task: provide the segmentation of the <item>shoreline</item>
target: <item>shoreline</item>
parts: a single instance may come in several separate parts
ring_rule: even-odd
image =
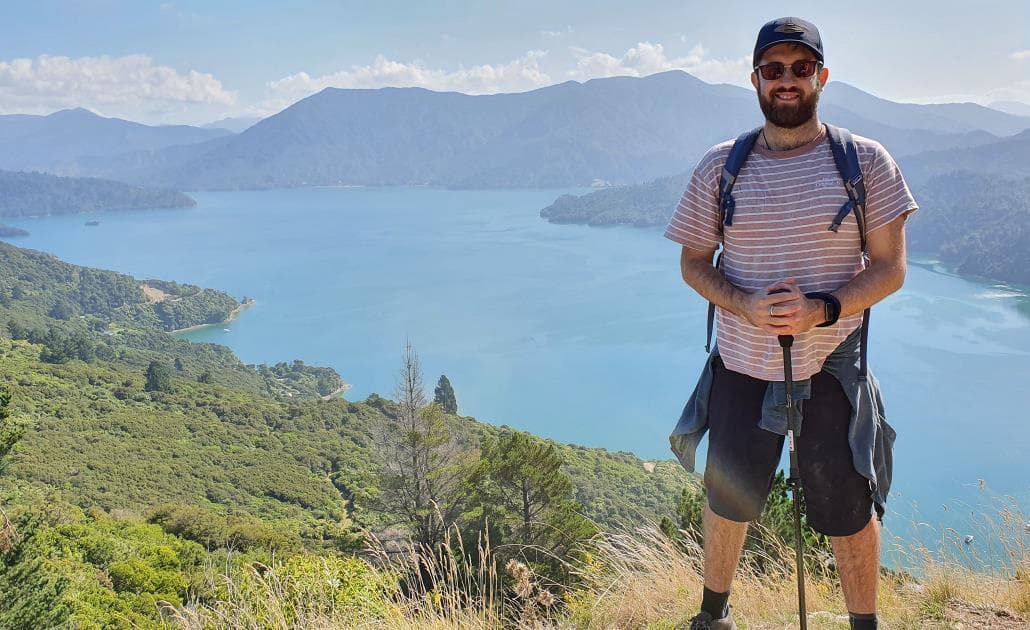
[[[335,397],[340,395],[349,390],[352,386],[348,383],[344,383],[340,387],[326,395],[319,397],[323,400],[329,400]]]
[[[174,334],[193,331],[203,328],[224,325],[233,321],[243,310],[252,306],[257,302],[254,298],[250,298],[244,302],[239,303],[229,314],[226,319],[215,323],[200,324],[180,329],[170,330],[168,334]]]

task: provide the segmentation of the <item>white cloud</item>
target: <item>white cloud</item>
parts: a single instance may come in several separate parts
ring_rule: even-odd
[[[371,65],[357,66],[314,78],[304,71],[267,83],[276,96],[265,104],[267,109],[277,109],[282,102],[291,102],[329,87],[348,88],[421,87],[441,91],[457,91],[469,94],[482,94],[523,91],[552,84],[551,77],[540,69],[539,60],[548,53],[538,50],[534,50],[505,64],[492,65],[486,64],[450,71],[427,67],[423,61],[401,62],[388,59],[379,54]]]
[[[991,102],[1000,100],[1019,101],[1030,105],[1030,80],[1020,80],[1012,83],[1008,85],[993,89],[985,93],[983,102]]]
[[[220,81],[209,74],[191,70],[183,74],[171,67],[156,65],[150,57],[143,55],[83,57],[76,58],[42,55],[34,59],[22,58],[0,62],[0,112],[45,113],[68,107],[85,107],[107,115],[122,116],[138,119],[199,106],[212,106],[223,109],[233,106],[237,98],[236,92],[225,90]]]
[[[1017,61],[1030,60],[1030,49],[1026,49],[1024,50],[1016,51],[1010,54],[1010,58]]]
[[[565,35],[571,35],[573,32],[573,28],[570,24],[563,30],[549,30],[543,29],[539,31],[540,35],[547,37],[551,37],[556,38],[561,37]]]
[[[681,69],[707,82],[716,83],[722,82],[748,86],[751,69],[751,54],[734,59],[712,59],[700,43],[696,45],[683,57],[669,57],[661,43],[641,42],[618,57],[605,52],[592,52],[579,48],[569,48],[577,61],[576,67],[567,73],[569,77],[579,80],[615,76],[643,76],[673,69]]]

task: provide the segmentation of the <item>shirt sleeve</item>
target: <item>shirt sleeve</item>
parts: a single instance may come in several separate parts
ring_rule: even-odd
[[[896,162],[883,146],[876,143],[869,175],[866,179],[866,234],[870,233],[890,223],[899,216],[910,214],[918,210],[918,206],[908,187]]]
[[[717,171],[717,147],[713,147],[696,165],[690,180],[665,231],[665,237],[691,249],[706,250],[716,248],[721,241],[721,234],[719,229],[718,184],[715,175]]]

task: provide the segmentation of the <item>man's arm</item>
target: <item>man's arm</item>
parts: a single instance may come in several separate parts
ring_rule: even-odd
[[[867,246],[870,260],[868,266],[847,283],[832,293],[841,303],[840,318],[860,313],[896,291],[903,285],[907,270],[904,226],[907,215],[901,215],[889,223],[869,234],[867,238]],[[824,321],[824,306],[822,300],[805,298],[795,283],[788,279],[782,284],[792,294],[792,299],[775,307],[773,319],[782,326],[780,334],[798,334],[806,332]]]
[[[867,236],[867,246],[870,259],[868,267],[843,286],[832,293],[841,303],[841,318],[862,312],[902,287],[907,271],[905,234],[904,230],[906,215],[902,215]]]
[[[706,251],[698,250],[683,246],[680,260],[681,272],[684,281],[703,297],[718,306],[739,315],[741,314],[741,306],[746,294],[726,280],[722,273],[715,268],[712,262],[715,250]]]
[[[706,250],[698,250],[683,246],[681,256],[681,271],[684,281],[703,297],[718,306],[748,320],[753,325],[761,328],[771,334],[790,334],[782,331],[782,326],[773,324],[779,317],[773,317],[773,305],[796,300],[796,295],[789,292],[779,293],[770,295],[768,291],[783,288],[783,283],[775,283],[764,290],[751,293],[742,290],[731,283],[713,266],[712,261],[715,249]]]

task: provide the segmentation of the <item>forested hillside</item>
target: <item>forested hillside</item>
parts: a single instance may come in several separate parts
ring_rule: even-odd
[[[0,424],[0,456],[5,467],[0,478],[0,589],[13,605],[0,612],[0,628],[24,628],[118,618],[152,628],[160,617],[157,603],[214,602],[225,595],[211,574],[212,566],[244,566],[276,557],[296,563],[349,563],[371,530],[386,538],[407,535],[432,547],[454,526],[471,537],[488,529],[495,542],[539,547],[534,567],[557,580],[571,579],[560,559],[596,530],[673,519],[689,477],[673,459],[646,464],[630,454],[560,444],[444,411],[423,397],[417,359],[410,347],[403,366],[416,376],[390,400],[374,394],[364,402],[324,396],[344,385],[333,370],[295,363],[245,367],[226,347],[175,340],[141,287],[144,283],[122,274],[74,266],[43,254],[0,244],[0,392],[7,396]],[[196,303],[234,301],[220,293],[150,279],[145,286],[169,295],[192,295]],[[510,492],[528,482],[529,495]],[[421,487],[414,504],[403,498]],[[417,460],[415,472],[400,464]]]
[[[196,207],[196,202],[191,197],[176,191],[136,186],[103,179],[63,177],[41,173],[0,171],[0,217],[33,217],[66,214],[90,213],[104,211]]]
[[[910,247],[914,251],[935,253],[941,260],[960,274],[972,275],[1030,285],[1030,178],[1019,179],[987,176],[965,172],[934,175],[920,187],[918,196],[922,209],[913,218],[909,233]]]

